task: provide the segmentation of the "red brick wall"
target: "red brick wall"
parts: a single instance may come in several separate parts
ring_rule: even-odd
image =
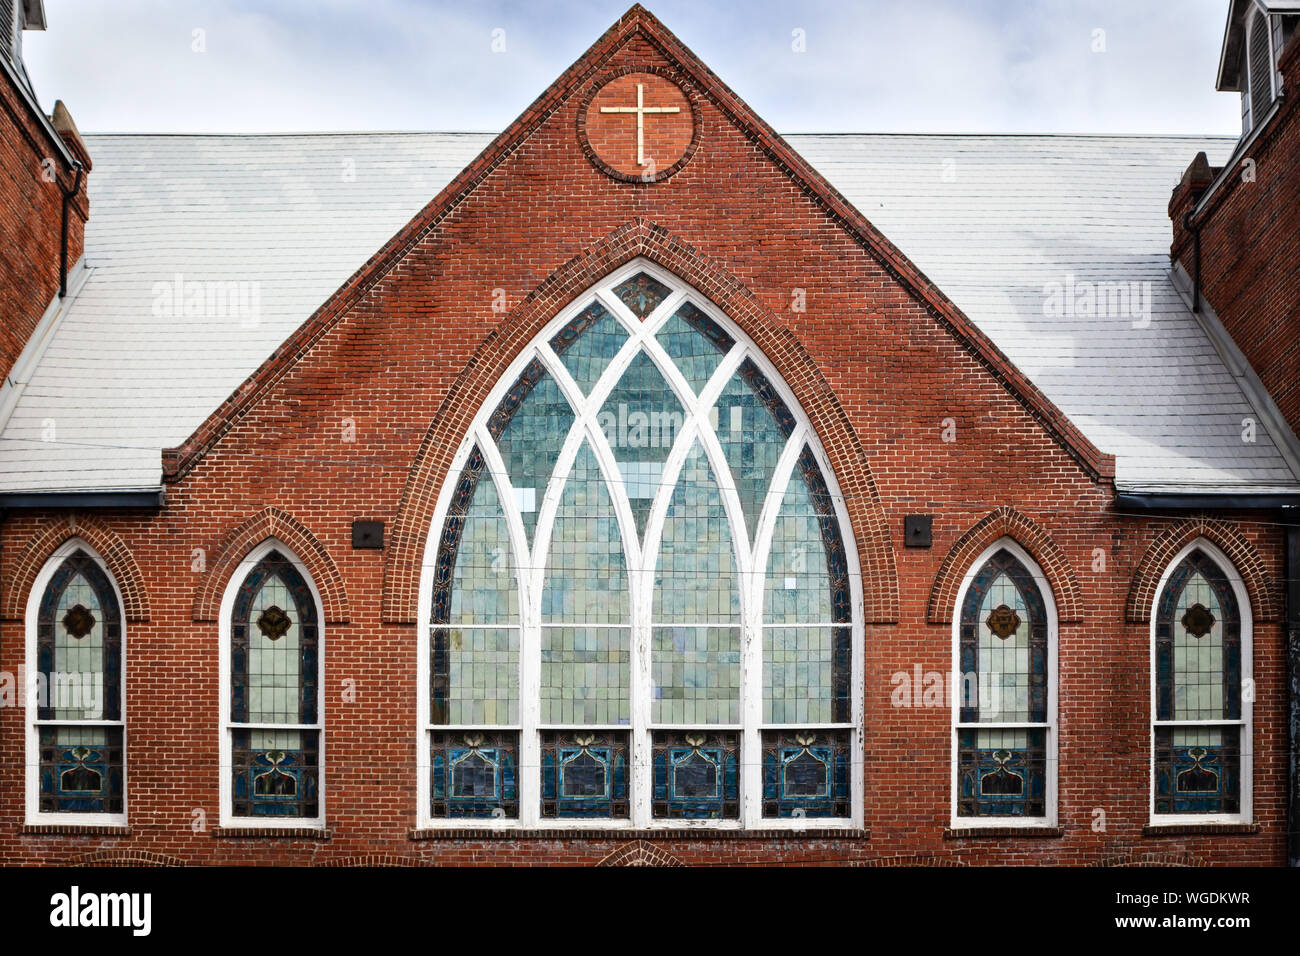
[[[1300,44],[1294,36],[1279,60],[1285,89],[1278,113],[1234,164],[1235,169],[1195,218],[1201,237],[1201,273],[1202,291],[1275,400],[1294,432],[1300,433],[1300,109],[1295,92],[1300,85]],[[1207,186],[1184,182],[1176,191],[1170,208],[1175,233],[1171,256],[1183,265],[1189,276],[1195,275],[1194,244],[1182,215]]]
[[[75,177],[45,129],[6,75],[0,75],[0,375],[7,375],[48,305],[58,292],[62,204],[62,190],[72,189]],[[88,217],[85,176],[69,216],[68,268],[75,264],[82,254],[85,222]]]
[[[351,549],[350,523],[379,517],[395,528],[427,434],[445,435],[435,452],[450,455],[463,396],[486,388],[547,315],[528,318],[526,298],[575,258],[642,216],[676,239],[681,260],[706,260],[747,288],[757,305],[736,320],[760,341],[808,413],[827,422],[827,451],[841,486],[853,496],[852,529],[864,568],[881,549],[894,566],[898,599],[865,634],[865,840],[827,833],[651,837],[651,845],[685,862],[818,863],[901,858],[930,863],[1096,863],[1156,859],[1209,864],[1283,862],[1285,819],[1284,667],[1277,621],[1256,622],[1255,813],[1260,833],[1146,837],[1150,628],[1125,614],[1135,569],[1170,521],[1116,516],[1106,482],[1087,472],[988,368],[837,221],[731,123],[711,98],[699,96],[700,148],[676,175],[650,187],[615,181],[591,165],[574,134],[586,81],[458,205],[424,231],[391,273],[295,349],[300,359],[264,370],[211,449],[179,471],[161,513],[104,513],[88,533],[130,555],[111,569],[130,583],[139,619],[126,624],[130,835],[23,834],[23,713],[0,708],[0,860],[10,863],[113,858],[236,864],[348,862],[369,859],[431,863],[595,863],[614,851],[651,852],[609,835],[561,839],[520,834],[410,839],[416,820],[416,634],[412,607],[385,614],[386,570],[394,552]],[[1059,640],[1060,836],[949,839],[950,710],[891,707],[894,672],[950,670],[952,627],[929,621],[928,605],[950,548],[999,505],[1015,509],[986,524],[1018,528],[1061,593],[1072,576],[1076,596]],[[218,624],[203,618],[208,581],[193,569],[193,549],[206,549],[208,568],[226,567],[222,546],[248,547],[240,527],[271,506],[293,517],[326,557],[300,553],[320,581],[328,558],[346,595],[325,631],[327,839],[213,836],[218,818]],[[11,513],[0,528],[0,590],[18,597],[0,602],[0,668],[15,672],[23,662],[23,624],[15,610],[66,513]],[[1264,573],[1251,600],[1268,609],[1267,581],[1280,578],[1281,535],[1263,515],[1237,529]],[[634,37],[600,69],[673,67],[644,37]],[[902,548],[904,514],[935,514],[933,548]],[[516,311],[502,315],[491,308],[499,287]],[[806,312],[790,311],[795,288],[806,289]],[[940,440],[946,417],[957,421],[957,441]],[[344,418],[356,421],[356,443],[341,441]],[[343,681],[355,680],[356,700],[342,700]],[[1094,831],[1095,808],[1106,812],[1106,830]],[[414,590],[397,581],[397,605]]]

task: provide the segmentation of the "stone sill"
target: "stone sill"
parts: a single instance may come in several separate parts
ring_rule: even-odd
[[[317,827],[217,827],[212,830],[211,837],[219,839],[255,839],[259,838],[284,839],[304,839],[322,841],[332,840],[332,829]]]
[[[41,824],[26,824],[21,829],[21,835],[56,836],[124,837],[131,837],[132,829],[128,826],[106,825]]]
[[[1158,825],[1143,826],[1142,837],[1181,836],[1247,835],[1257,834],[1262,831],[1260,824],[1190,824]]]
[[[495,828],[428,828],[411,830],[408,838],[413,841],[448,840],[603,840],[626,841],[654,840],[661,841],[730,840],[840,840],[863,841],[870,839],[870,830],[849,828],[759,829],[754,830],[705,828],[638,829],[581,829],[543,828],[531,829],[499,827]]]
[[[1026,838],[1061,838],[1064,834],[1064,827],[1058,826],[1008,827],[990,827],[945,828],[943,835],[944,840]]]

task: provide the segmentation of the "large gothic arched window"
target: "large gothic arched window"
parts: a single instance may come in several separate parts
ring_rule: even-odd
[[[123,631],[121,606],[117,591],[97,554],[75,539],[60,548],[37,577],[30,614],[28,654],[35,662],[36,681],[27,698],[30,723],[28,742],[29,794],[28,818],[34,822],[125,823],[125,786],[123,688]]]
[[[431,822],[519,821],[530,826],[599,819],[604,827],[708,820],[735,827],[823,818],[846,824],[861,817],[855,758],[860,717],[855,645],[861,619],[843,510],[816,437],[763,356],[707,301],[651,265],[626,267],[564,311],[524,353],[478,415],[445,486],[430,539],[422,599],[428,667],[422,704],[421,820]]]
[[[1210,822],[1235,822],[1250,817],[1250,695],[1242,693],[1249,676],[1249,615],[1242,612],[1247,600],[1225,558],[1205,542],[1198,542],[1173,561],[1159,592],[1154,617],[1153,819],[1170,817],[1186,823],[1188,814]]]
[[[954,827],[1054,824],[1055,820],[1055,689],[1054,685],[1055,623],[1049,588],[1024,551],[1007,539],[987,551],[965,582],[959,596],[955,654],[954,735]]]

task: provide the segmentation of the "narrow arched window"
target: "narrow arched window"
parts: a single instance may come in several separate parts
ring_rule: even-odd
[[[1252,8],[1247,29],[1247,41],[1246,62],[1249,94],[1250,128],[1258,126],[1263,120],[1274,99],[1274,76],[1275,66],[1269,17],[1257,8]]]
[[[1055,689],[1052,675],[1055,621],[1045,581],[1023,552],[1008,541],[988,552],[964,583],[958,606],[954,707],[955,789],[954,825],[1049,823],[1055,820]]]
[[[320,672],[321,638],[317,597],[303,568],[279,545],[267,544],[241,565],[231,592],[227,594],[226,673],[228,718],[223,741],[229,769],[224,785],[223,816],[246,825],[313,822],[323,818],[320,783],[322,731]]]
[[[832,826],[860,822],[860,616],[854,559],[839,492],[809,423],[760,351],[706,299],[657,267],[639,262],[623,268],[566,308],[524,352],[479,413],[446,481],[430,540],[422,598],[427,624],[427,699],[422,705],[421,821],[434,825],[562,825],[573,820],[601,820],[605,826],[647,826],[688,820],[720,826],[783,826],[815,817]]]
[[[36,681],[28,698],[29,734],[29,818],[69,822],[81,814],[97,822],[125,820],[124,714],[122,684],[123,662],[123,633],[121,607],[116,588],[97,555],[79,541],[61,547],[38,577],[34,598],[34,627],[29,627],[29,659],[35,659]]]
[[[1195,814],[1233,820],[1247,815],[1249,800],[1249,700],[1242,695],[1243,682],[1249,677],[1248,620],[1243,614],[1245,596],[1225,560],[1202,542],[1174,562],[1159,592],[1154,618],[1153,812],[1156,817]]]

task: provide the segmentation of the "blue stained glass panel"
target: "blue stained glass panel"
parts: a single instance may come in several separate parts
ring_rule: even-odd
[[[593,303],[572,319],[550,341],[551,346],[585,394],[589,393],[616,354],[629,337],[622,326],[599,302]]]
[[[730,528],[719,487],[702,446],[696,440],[687,456],[668,507],[660,541],[654,596],[654,620],[665,623],[738,623],[740,610],[739,583]]]
[[[526,532],[530,540],[535,530],[538,512],[557,458],[575,418],[574,414],[558,385],[539,360],[534,360],[524,370],[490,417],[487,427],[499,449],[513,488]]]
[[[652,813],[655,818],[678,819],[737,819],[739,815],[739,734],[732,732],[710,732],[702,731],[656,732],[653,738],[653,778]]]
[[[645,352],[636,355],[603,405],[598,417],[599,426],[613,450],[640,534],[644,534],[645,524],[654,498],[660,487],[663,466],[685,421],[683,407],[662,374]]]
[[[613,290],[615,294],[639,319],[643,319],[657,308],[671,290],[662,283],[647,274],[642,272],[619,284]]]
[[[1040,817],[1045,815],[1047,778],[1046,729],[1018,728],[985,730],[963,729],[958,731],[958,793],[957,804],[959,817]]]
[[[763,817],[847,818],[851,815],[851,736],[848,730],[763,731]]]
[[[1236,814],[1241,812],[1240,791],[1240,727],[1157,727],[1155,733],[1155,812],[1163,814]]]
[[[312,818],[318,816],[319,731],[234,730],[232,734],[233,815],[244,817],[299,817]]]
[[[122,727],[92,727],[56,726],[39,728],[40,791],[39,804],[41,813],[122,813],[124,809]]]
[[[734,345],[734,339],[694,304],[687,302],[673,314],[655,336],[658,341],[668,353],[697,394],[701,392],[727,353]]]
[[[113,586],[99,564],[84,551],[78,549],[61,564],[44,591],[37,618],[37,665],[48,693],[38,703],[38,719],[117,720],[121,717],[121,616]]]
[[[431,734],[431,815],[436,818],[487,818],[516,819],[519,814],[518,778],[518,732],[457,731]]]
[[[541,603],[543,621],[557,623],[630,624],[626,562],[621,534],[610,493],[596,458],[588,445],[584,442],[565,483],[552,534]]]
[[[750,359],[746,359],[724,388],[710,414],[710,421],[726,456],[731,472],[730,480],[739,495],[750,539],[754,539],[762,507],[782,451],[795,426],[795,420],[771,384]]]
[[[625,818],[629,816],[628,734],[624,732],[570,731],[544,731],[541,735],[541,817],[546,818]]]

